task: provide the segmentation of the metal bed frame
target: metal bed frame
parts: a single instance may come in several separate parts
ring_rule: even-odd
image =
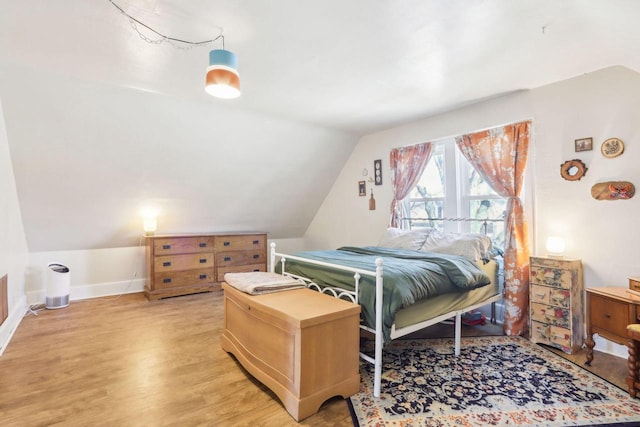
[[[276,252],[276,244],[272,242],[270,246],[270,271],[275,272],[276,258],[279,256],[283,274],[288,275],[304,281],[307,286],[320,292],[339,298],[347,299],[354,303],[358,304],[360,277],[365,276],[374,277],[376,286],[375,295],[375,328],[371,328],[361,323],[360,328],[374,334],[375,341],[373,358],[360,351],[360,358],[374,365],[374,397],[380,397],[381,388],[383,339],[382,322],[383,280],[383,259],[378,257],[375,261],[375,267],[370,270],[358,269]],[[331,286],[322,286],[307,278],[286,272],[286,263],[287,259],[311,264],[328,267],[353,273],[355,287],[353,291]],[[502,292],[479,303],[467,307],[442,314],[434,318],[412,325],[397,329],[393,324],[391,331],[391,339],[398,338],[451,318],[455,316],[455,356],[460,355],[461,329],[461,315],[469,311],[477,309],[490,303],[492,304],[492,323],[495,318],[495,302],[502,300]]]

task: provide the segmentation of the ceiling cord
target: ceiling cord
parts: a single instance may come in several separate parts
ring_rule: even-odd
[[[112,0],[108,0],[115,8],[128,18],[131,26],[138,34],[141,39],[151,44],[159,44],[165,42],[178,49],[189,49],[196,47],[210,44],[220,40],[222,41],[222,49],[224,49],[224,42],[223,27],[217,27],[221,30],[219,35],[213,39],[195,42],[180,39],[168,36],[165,35],[147,25],[125,12],[121,7]],[[155,40],[148,37],[142,33],[138,27],[139,24],[161,38]]]

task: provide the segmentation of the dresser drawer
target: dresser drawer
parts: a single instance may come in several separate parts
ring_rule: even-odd
[[[266,235],[235,235],[233,236],[218,236],[215,240],[215,248],[216,252],[230,251],[243,250],[260,249],[264,250],[266,247]]]
[[[531,289],[530,296],[531,302],[539,303],[549,305],[550,293],[551,288],[549,287],[537,285],[531,285]]]
[[[551,344],[557,347],[567,348],[571,348],[571,330],[557,326],[554,326],[543,323],[532,321],[531,328],[531,341]]]
[[[155,256],[162,255],[180,254],[191,253],[213,252],[214,244],[214,237],[181,237],[179,238],[170,238],[154,239],[154,252]]]
[[[531,321],[531,340],[535,342],[550,342],[550,336],[549,330],[550,326],[548,324],[535,321]]]
[[[570,327],[570,314],[569,310],[565,308],[546,305],[545,304],[531,303],[531,319],[535,321],[546,323],[557,326],[568,328]]]
[[[265,264],[251,264],[247,265],[228,267],[218,267],[216,270],[217,274],[216,275],[216,281],[220,282],[224,282],[224,275],[227,273],[234,273],[255,272],[262,271],[262,272],[266,271]]]
[[[533,265],[530,267],[531,283],[556,287],[567,289],[571,289],[571,271],[557,268],[552,268]]]
[[[566,308],[570,308],[571,298],[571,291],[560,288],[554,288],[546,286],[532,285],[531,288],[531,302],[538,303]]]
[[[591,327],[597,329],[601,329],[609,332],[621,337],[627,337],[626,326],[633,320],[629,318],[629,311],[628,304],[598,295],[591,294],[589,312]]]
[[[550,291],[549,303],[550,305],[565,308],[569,308],[571,304],[571,291],[564,289],[556,289],[552,288]]]
[[[214,257],[213,253],[202,253],[200,254],[172,255],[155,257],[153,260],[155,272],[177,271],[194,269],[211,268],[214,266]]]
[[[264,251],[260,250],[256,251],[244,251],[226,252],[216,253],[216,264],[218,267],[235,266],[249,264],[257,264],[266,262],[266,255]]]
[[[557,326],[549,326],[549,336],[551,343],[556,344],[564,348],[571,348],[571,330]]]
[[[163,289],[197,284],[202,283],[214,282],[214,271],[213,267],[208,269],[204,269],[181,271],[158,273],[155,276],[155,289]]]

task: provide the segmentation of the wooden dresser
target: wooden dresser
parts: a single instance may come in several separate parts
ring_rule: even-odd
[[[313,291],[309,289],[297,289],[254,296],[241,292],[224,282],[224,331],[221,341],[223,350],[233,354],[247,371],[273,391],[296,421],[316,413],[324,401],[339,394],[345,398],[358,392],[360,386],[359,363],[359,305]]]
[[[628,337],[626,328],[628,324],[640,323],[640,297],[628,292],[626,288],[618,287],[598,287],[586,289],[587,305],[587,336],[585,340],[587,355],[586,364],[590,365],[593,359],[593,351],[595,344],[592,336],[595,334],[621,345],[627,345]]]
[[[149,300],[156,300],[160,298],[189,294],[219,289],[226,272],[239,272],[266,271],[267,252],[266,248],[267,238],[265,233],[251,232],[247,233],[222,233],[145,236],[147,277],[144,293]]]
[[[545,344],[558,348],[567,353],[571,354],[579,349],[583,343],[583,329],[584,325],[583,304],[583,274],[581,261],[568,259],[537,257],[530,257],[530,304],[531,326],[531,341]]]

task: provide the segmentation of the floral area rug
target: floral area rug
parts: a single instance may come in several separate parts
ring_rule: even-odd
[[[555,354],[520,337],[463,337],[460,357],[453,354],[454,339],[396,340],[385,347],[383,359],[382,389],[380,398],[373,398],[373,365],[361,361],[361,385],[359,393],[350,398],[350,406],[355,424],[361,427],[378,426],[547,426],[640,425],[640,400],[630,398],[628,393]]]

